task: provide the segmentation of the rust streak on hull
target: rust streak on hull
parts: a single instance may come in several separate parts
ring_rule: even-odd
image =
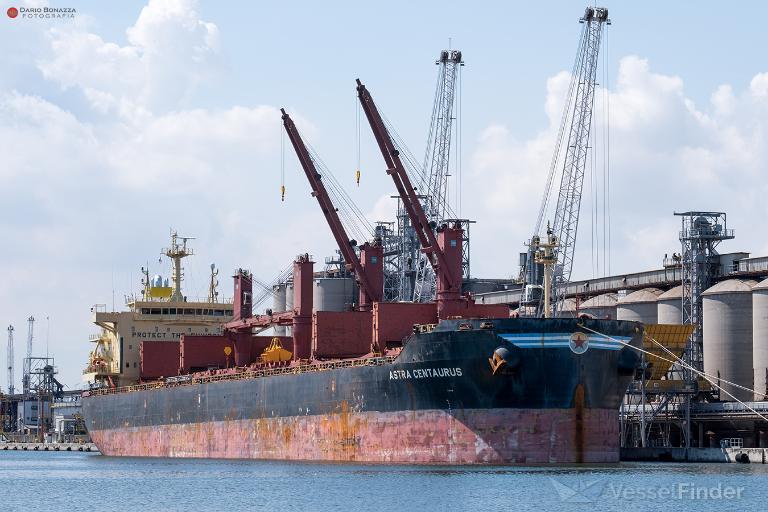
[[[576,388],[574,396],[574,425],[575,429],[574,436],[574,446],[576,458],[576,463],[584,463],[585,437],[585,431],[584,418],[585,406],[584,387],[580,383]]]
[[[441,410],[429,410],[386,413],[354,412],[343,402],[337,414],[217,421],[204,424],[176,424],[91,431],[92,438],[104,455],[118,456],[234,458],[384,463],[442,464],[449,460],[454,464],[608,463],[618,462],[617,411],[606,409],[536,409],[468,410],[451,413]]]

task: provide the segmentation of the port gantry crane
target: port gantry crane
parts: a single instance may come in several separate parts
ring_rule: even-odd
[[[565,134],[566,124],[570,121],[560,184],[552,229],[548,236],[547,245],[556,244],[556,262],[550,290],[544,290],[545,294],[552,294],[554,311],[543,311],[542,297],[526,300],[526,290],[530,290],[530,286],[525,286],[520,311],[524,310],[523,305],[536,303],[537,315],[549,316],[559,310],[565,297],[565,289],[570,280],[573,264],[584,178],[587,162],[594,101],[599,50],[604,23],[610,24],[607,8],[587,7],[584,16],[579,20],[583,27],[555,150],[541,207],[539,212],[526,263],[526,284],[536,286],[540,283],[535,261],[537,253],[541,253],[539,233],[542,228],[548,205],[554,174]]]
[[[28,333],[26,349],[26,356],[23,363],[23,370],[22,389],[25,396],[31,392],[30,374],[31,372],[32,356],[34,332],[34,324],[35,320],[33,316],[28,317]]]
[[[13,337],[14,327],[10,324],[7,329],[8,334],[7,349],[7,360],[8,394],[13,395],[15,391],[14,380],[14,339]]]
[[[338,246],[347,267],[353,270],[359,286],[359,296],[358,309],[362,311],[372,311],[373,303],[382,301],[383,289],[383,249],[380,244],[366,242],[359,247],[359,258],[354,249],[355,243],[348,235],[338,215],[338,209],[334,206],[314,161],[293,121],[283,108],[281,110],[284,127],[312,189],[312,194],[317,200]]]
[[[424,164],[424,170],[427,174],[426,193],[424,197],[427,220],[437,225],[444,222],[451,214],[448,199],[448,182],[451,144],[456,98],[456,83],[460,68],[464,64],[461,51],[455,50],[443,50],[435,63],[439,66],[435,96]],[[434,299],[436,277],[431,266],[427,261],[426,254],[422,253],[418,259],[414,284],[413,302],[425,302]]]
[[[386,172],[392,177],[400,198],[419,241],[422,251],[429,262],[436,276],[437,291],[436,296],[438,318],[443,319],[453,315],[461,299],[461,290],[462,280],[461,265],[462,253],[461,248],[463,231],[459,225],[447,225],[438,227],[436,235],[434,224],[430,222],[403,165],[398,151],[368,90],[358,78],[357,83],[358,98],[365,113],[387,167]]]

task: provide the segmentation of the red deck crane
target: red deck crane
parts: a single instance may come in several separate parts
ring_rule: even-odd
[[[281,110],[284,127],[291,142],[311,187],[313,195],[317,200],[340,250],[347,267],[353,270],[360,289],[358,309],[362,311],[371,311],[374,302],[382,301],[383,291],[383,249],[380,244],[371,244],[367,242],[360,246],[360,257],[356,254],[351,241],[338,215],[338,210],[334,205],[323,182],[322,177],[318,172],[314,161],[293,121],[283,108]]]
[[[436,234],[429,222],[422,205],[401,161],[398,151],[367,88],[357,79],[358,97],[387,166],[387,173],[392,177],[407,214],[420,242],[421,246],[437,276],[437,297],[438,318],[446,318],[452,315],[461,299],[462,272],[461,267],[463,230],[460,225],[438,227]]]

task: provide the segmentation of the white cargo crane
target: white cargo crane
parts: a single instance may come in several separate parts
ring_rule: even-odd
[[[448,198],[448,184],[451,144],[453,132],[454,110],[456,102],[456,87],[460,69],[464,64],[461,50],[443,50],[436,63],[439,67],[433,109],[424,162],[424,168],[426,183],[422,183],[426,213],[430,222],[437,226],[449,217],[454,217],[450,210]],[[435,289],[435,276],[425,254],[419,252],[413,295],[414,302],[426,302],[434,299]]]
[[[579,20],[583,25],[581,36],[555,149],[541,206],[532,238],[530,242],[525,268],[525,285],[521,302],[521,312],[528,306],[535,306],[537,316],[547,316],[558,311],[562,304],[566,286],[570,280],[572,270],[584,179],[587,162],[594,104],[598,57],[604,24],[610,24],[607,8],[587,7],[583,17]],[[556,262],[551,287],[546,293],[552,293],[552,311],[544,311],[541,294],[531,293],[543,289],[541,285],[542,276],[535,255],[541,251],[539,233],[543,226],[551,194],[553,181],[564,140],[565,147],[560,184],[551,235],[548,239],[548,244],[555,243]]]

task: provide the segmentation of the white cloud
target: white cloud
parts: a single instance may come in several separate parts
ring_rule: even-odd
[[[97,146],[96,138],[90,127],[82,123],[71,113],[39,97],[22,94],[17,91],[0,93],[0,147],[4,156],[4,165],[0,167],[0,176],[5,182],[5,188],[13,184],[14,179],[34,180],[45,179],[60,183],[70,181],[81,176],[88,163],[93,160]]]
[[[39,61],[38,66],[46,78],[59,82],[63,88],[79,87],[94,107],[105,113],[113,108],[125,116],[132,117],[134,109],[158,111],[167,111],[184,104],[198,85],[210,76],[215,66],[218,49],[218,27],[200,19],[193,0],[150,0],[149,4],[143,8],[135,24],[127,29],[128,46],[121,46],[104,40],[96,34],[84,32],[80,23],[64,28],[54,27],[48,31],[51,53]]]
[[[722,85],[712,94],[711,101],[715,108],[718,115],[723,116],[730,115],[734,110],[736,103],[736,98],[734,97],[732,87],[726,84],[727,85]]]
[[[368,219],[373,219],[377,221],[390,219],[393,220],[396,218],[397,210],[397,199],[391,197],[395,194],[389,193],[381,196],[375,201],[369,212],[365,212]]]
[[[0,170],[0,226],[3,236],[2,264],[7,278],[0,281],[0,302],[9,318],[22,319],[34,313],[39,319],[49,315],[53,327],[51,345],[67,384],[76,384],[89,347],[84,341],[92,330],[87,310],[93,302],[111,303],[110,282],[115,281],[116,306],[121,307],[123,294],[135,290],[139,272],[130,272],[165,243],[169,227],[205,239],[205,247],[196,247],[200,256],[187,262],[187,289],[190,295],[203,295],[207,265],[214,260],[225,271],[248,264],[270,273],[284,267],[296,253],[296,235],[301,234],[306,249],[327,247],[321,219],[297,207],[290,217],[279,209],[279,111],[270,105],[234,106],[218,110],[187,108],[184,103],[217,64],[218,28],[200,19],[191,1],[150,1],[127,32],[129,45],[121,46],[88,31],[88,23],[52,26],[47,32],[47,48],[37,49],[33,59],[45,80],[87,100],[70,105],[21,90],[0,89],[0,150],[5,158]],[[311,135],[314,126],[298,114],[295,121]],[[230,280],[222,278],[222,293],[230,294]],[[275,247],[264,251],[267,238]],[[287,217],[274,229],[278,217]],[[147,254],[148,240],[154,248]]]
[[[758,74],[751,80],[750,85],[750,90],[753,95],[757,98],[763,99],[768,98],[768,72]]]
[[[610,91],[611,181],[612,271],[631,272],[659,265],[664,253],[679,249],[676,220],[671,213],[693,209],[728,211],[729,226],[737,229],[737,240],[724,246],[724,250],[745,250],[764,255],[766,246],[757,246],[751,234],[762,230],[760,219],[768,215],[767,194],[768,149],[766,145],[768,73],[757,74],[744,92],[735,95],[731,85],[723,85],[711,96],[712,111],[700,110],[686,94],[682,78],[653,72],[648,61],[635,56],[621,58],[616,87]],[[479,135],[471,160],[472,186],[463,197],[485,198],[469,214],[479,221],[473,228],[473,254],[499,255],[490,261],[474,261],[475,270],[485,276],[502,267],[510,274],[516,273],[516,253],[523,250],[522,243],[533,228],[543,191],[569,76],[561,73],[548,80],[544,109],[550,124],[528,140],[514,140],[505,126],[491,125]],[[592,273],[593,187],[588,174],[585,180],[574,277],[589,277]],[[601,101],[604,92],[598,89],[593,131],[599,149],[604,131]],[[597,203],[598,250],[602,249],[602,202]],[[596,178],[602,188],[602,164],[599,158]],[[557,194],[558,176],[553,187]]]

